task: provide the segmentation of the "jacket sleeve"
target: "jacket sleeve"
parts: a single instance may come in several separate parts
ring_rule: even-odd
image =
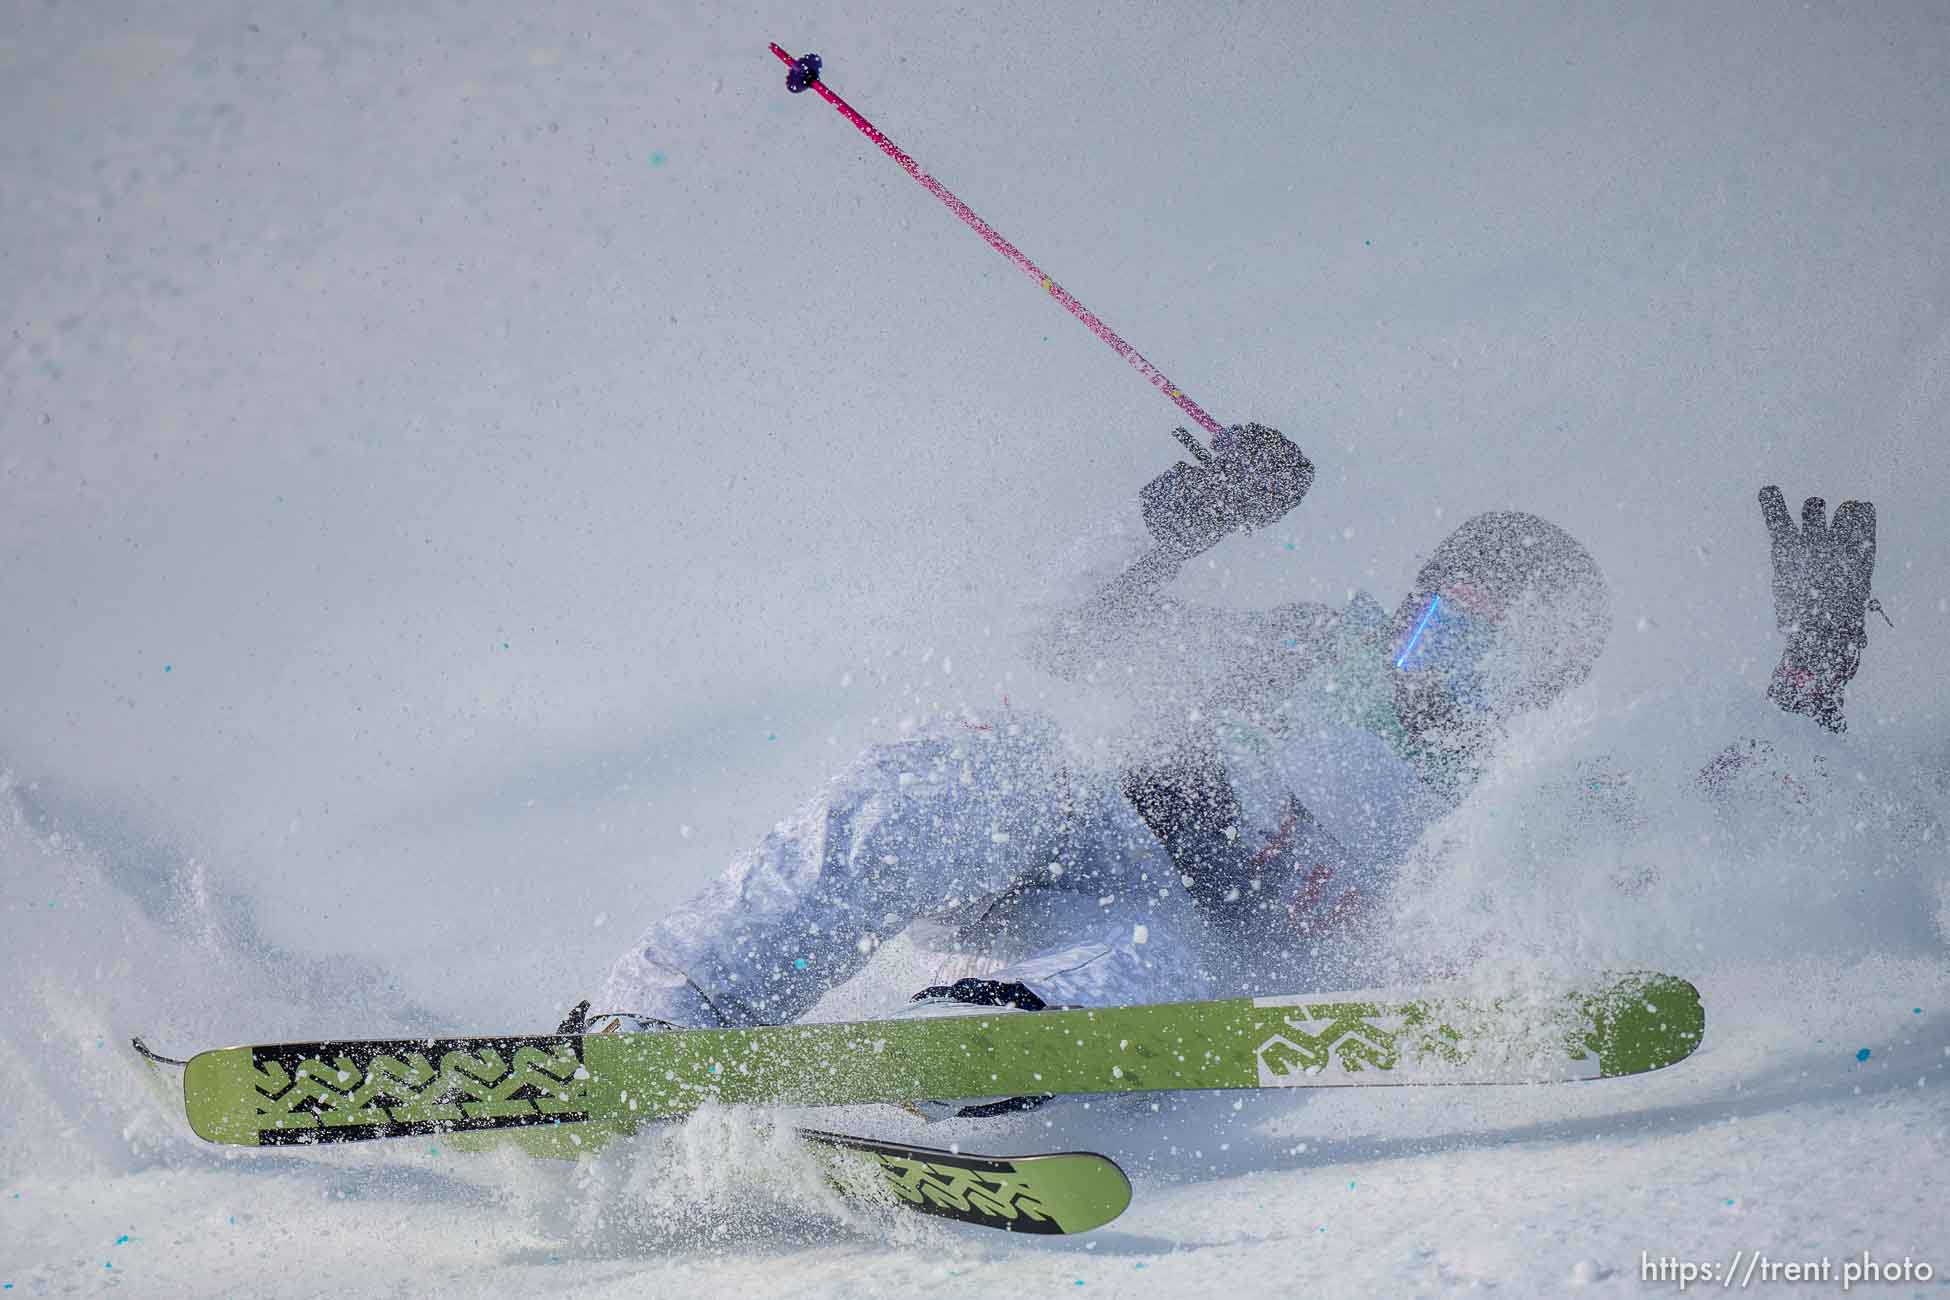
[[[1181,566],[1158,547],[1144,523],[1139,503],[1134,499],[1097,520],[1045,567],[1023,600],[1029,628],[1025,654],[1037,666],[1066,681],[1097,684],[1155,706],[1263,705],[1288,690],[1329,655],[1341,614],[1315,603],[1297,602],[1258,612],[1180,602],[1168,593]]]

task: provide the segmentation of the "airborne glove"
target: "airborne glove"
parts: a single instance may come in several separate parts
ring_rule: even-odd
[[[1168,555],[1182,562],[1212,547],[1234,528],[1270,526],[1301,500],[1313,482],[1314,467],[1298,447],[1275,429],[1254,423],[1229,427],[1213,438],[1213,455],[1201,457],[1201,464],[1179,462],[1141,489],[1141,502],[1146,525]]]
[[[1801,528],[1793,525],[1780,489],[1767,485],[1758,494],[1763,519],[1769,533],[1777,625],[1789,642],[1769,684],[1769,697],[1787,711],[1811,716],[1830,731],[1843,732],[1843,690],[1857,671],[1867,641],[1865,621],[1876,550],[1876,515],[1872,503],[1848,501],[1839,506],[1829,524],[1824,499],[1812,496],[1803,503]]]

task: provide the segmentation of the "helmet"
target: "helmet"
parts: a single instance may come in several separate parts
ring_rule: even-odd
[[[1588,676],[1607,640],[1610,626],[1609,595],[1603,575],[1587,550],[1557,525],[1523,512],[1490,512],[1468,520],[1440,544],[1419,571],[1413,588],[1397,609],[1391,628],[1396,704],[1403,723],[1416,732],[1468,721],[1503,721],[1523,711],[1543,708]]]

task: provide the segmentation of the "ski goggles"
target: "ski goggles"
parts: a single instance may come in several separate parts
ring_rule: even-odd
[[[1398,671],[1413,680],[1440,684],[1444,692],[1460,703],[1468,703],[1481,693],[1483,662],[1497,639],[1496,619],[1484,611],[1485,602],[1471,599],[1471,593],[1459,589],[1434,592],[1403,642],[1393,662]]]

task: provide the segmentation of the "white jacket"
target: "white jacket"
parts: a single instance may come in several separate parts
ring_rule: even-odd
[[[989,722],[942,721],[905,740],[869,748],[699,894],[656,922],[613,968],[600,1005],[691,1026],[790,1022],[863,966],[878,943],[929,917],[1002,963],[988,977],[1025,983],[1051,1004],[1125,1004],[1215,996],[1237,980],[1225,940],[1192,907],[1177,869],[1125,796],[1121,775],[1071,763],[1050,721],[1007,713]],[[1060,676],[1097,674],[1157,706],[1154,743],[1215,748],[1238,795],[1249,844],[1264,845],[1269,889],[1300,894],[1301,911],[1326,917],[1351,898],[1371,903],[1387,891],[1390,870],[1428,822],[1453,806],[1407,754],[1386,693],[1385,619],[1373,601],[1361,595],[1343,612],[1305,604],[1262,613],[1184,608],[1149,583],[1119,591],[1115,584],[1149,543],[1134,511],[1089,533],[1030,601],[1042,618],[1032,653]],[[1291,841],[1296,801],[1334,843],[1332,880],[1309,858],[1297,877],[1277,861]],[[1309,983],[1305,945],[1297,948],[1289,991]]]

